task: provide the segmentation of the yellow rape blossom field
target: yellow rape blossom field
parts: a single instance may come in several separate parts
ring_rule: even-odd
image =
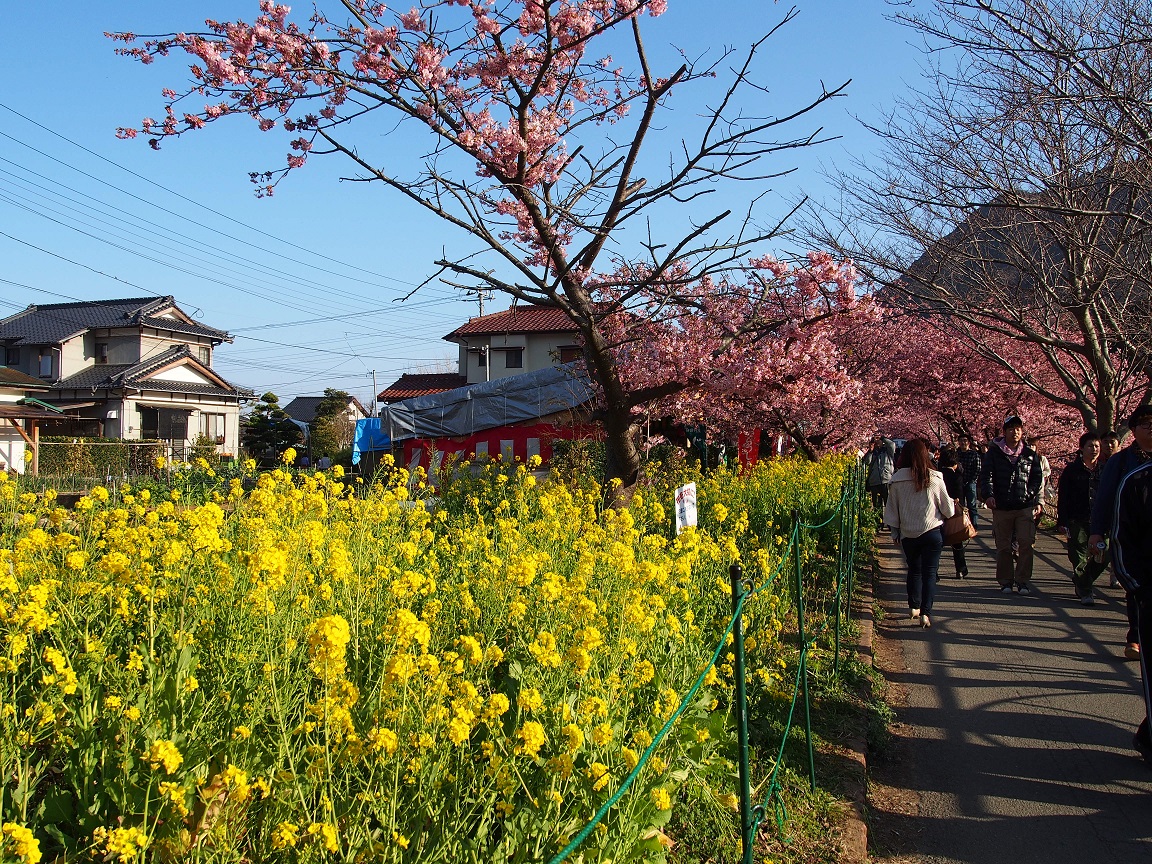
[[[791,508],[814,517],[838,501],[848,462],[831,458],[818,464],[774,460],[742,475],[720,472],[700,481],[701,526],[675,537],[671,525],[671,487],[684,478],[672,470],[642,485],[626,509],[603,510],[597,490],[556,478],[538,480],[522,464],[464,471],[436,495],[398,468],[382,483],[351,482],[341,471],[298,475],[283,469],[225,479],[204,466],[185,471],[178,483],[93,488],[71,508],[0,473],[0,727],[0,860],[185,861],[541,861],[556,854],[616,789],[704,669],[730,614],[727,567],[739,559],[753,578],[763,579],[780,560]],[[670,814],[688,794],[731,812],[735,782],[729,700],[731,655],[718,666],[625,796],[571,860],[596,861],[665,860]],[[784,581],[748,606],[750,664],[756,681],[771,688],[787,662]],[[823,554],[816,537],[803,554],[814,561]]]

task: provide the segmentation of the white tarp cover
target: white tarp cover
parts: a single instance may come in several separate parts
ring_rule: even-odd
[[[594,389],[577,361],[557,366],[398,402],[380,409],[381,428],[393,441],[414,438],[463,437],[485,430],[536,419],[558,412],[575,408],[591,400]]]

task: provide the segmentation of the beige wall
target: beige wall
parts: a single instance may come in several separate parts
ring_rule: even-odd
[[[560,348],[576,345],[576,334],[550,334],[512,334],[487,337],[470,337],[469,347],[478,348],[489,343],[492,365],[489,376],[480,364],[480,354],[475,351],[469,352],[464,346],[460,347],[459,369],[461,374],[466,375],[469,385],[534,371],[558,365]],[[505,364],[505,353],[501,348],[519,347],[524,349],[523,367],[509,369]]]

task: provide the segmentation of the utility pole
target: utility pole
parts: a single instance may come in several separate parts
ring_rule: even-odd
[[[373,417],[377,416],[378,411],[377,404],[378,392],[376,375],[378,371],[374,369],[367,373],[365,377],[370,376],[372,379],[373,388],[372,405],[372,415]]]
[[[483,306],[485,301],[493,298],[493,292],[489,289],[477,288],[464,289],[465,294],[470,295],[474,295],[479,307],[479,317],[484,317]],[[470,296],[466,302],[471,302],[472,297]]]
[[[476,288],[463,289],[465,294],[474,295],[478,303],[479,313],[479,317],[484,317],[483,304],[486,299],[492,299],[493,293],[490,289]],[[479,353],[484,362],[485,376],[485,381],[491,381],[491,352],[489,346],[480,346]],[[471,297],[468,298],[470,303]]]

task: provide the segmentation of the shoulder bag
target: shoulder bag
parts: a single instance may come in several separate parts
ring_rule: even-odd
[[[970,521],[967,508],[962,505],[959,499],[955,499],[955,514],[945,520],[943,525],[944,545],[951,546],[960,544],[977,536],[977,531]]]

